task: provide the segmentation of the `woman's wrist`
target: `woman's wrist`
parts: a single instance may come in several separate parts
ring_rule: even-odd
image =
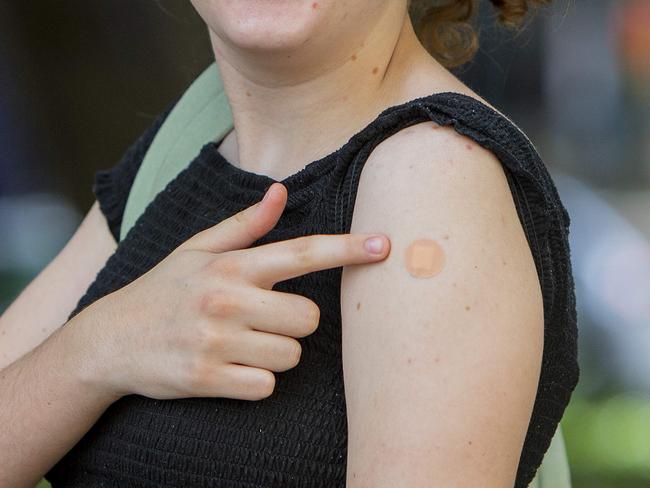
[[[110,335],[106,329],[107,325],[102,318],[103,314],[102,310],[104,303],[98,304],[101,300],[83,310],[70,320],[58,332],[60,336],[55,339],[61,342],[62,348],[67,355],[69,372],[79,385],[100,400],[111,403],[128,393],[118,387],[112,379],[114,375],[111,358],[115,350],[106,342]]]
[[[76,315],[38,346],[3,369],[0,381],[0,423],[3,427],[0,436],[0,449],[3,461],[0,466],[0,486],[34,486],[35,478],[41,476],[77,442],[92,426],[106,409],[120,397],[105,379],[110,359],[94,336],[100,331],[107,315],[103,307]]]

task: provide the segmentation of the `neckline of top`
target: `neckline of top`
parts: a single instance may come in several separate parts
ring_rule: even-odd
[[[347,154],[351,148],[356,146],[356,143],[362,140],[384,120],[394,114],[433,102],[438,102],[451,99],[456,99],[473,105],[481,110],[505,119],[527,139],[525,135],[509,118],[474,97],[458,92],[447,91],[429,94],[387,107],[381,111],[378,115],[362,128],[349,137],[347,141],[337,149],[322,157],[309,163],[301,169],[281,180],[277,180],[267,175],[245,170],[231,163],[218,151],[218,147],[226,136],[217,141],[210,142],[203,148],[208,152],[219,169],[225,172],[230,184],[263,193],[275,182],[281,183],[286,187],[289,194],[288,207],[296,206],[315,196],[314,192],[308,188],[323,176],[330,173],[336,162],[342,154]]]

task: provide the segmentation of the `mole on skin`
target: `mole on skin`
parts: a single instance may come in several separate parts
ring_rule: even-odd
[[[441,246],[435,240],[427,238],[421,238],[412,242],[405,251],[405,263],[407,271],[413,276],[417,278],[426,278],[434,276],[441,272],[445,263],[445,254]]]

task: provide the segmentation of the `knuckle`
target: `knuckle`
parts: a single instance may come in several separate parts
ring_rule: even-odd
[[[222,294],[221,297],[214,310],[215,315],[222,318],[231,317],[236,316],[241,313],[241,306],[238,301],[235,297],[229,294],[228,295]]]
[[[216,304],[217,298],[217,293],[212,293],[206,292],[199,295],[198,300],[198,308],[201,313],[205,315],[211,315],[214,308]]]
[[[206,322],[199,325],[189,334],[184,342],[187,346],[187,350],[196,358],[195,361],[198,362],[213,355],[217,351],[222,352],[226,347],[226,339],[225,334],[212,323]]]
[[[312,262],[313,258],[313,248],[310,241],[306,238],[298,238],[294,239],[293,248],[292,250],[298,263],[303,264],[308,264]]]
[[[221,317],[222,318],[231,317],[241,313],[241,306],[236,297],[231,293],[221,290],[213,290],[202,294],[199,300],[199,308],[202,313],[206,315]]]
[[[211,327],[205,329],[202,335],[201,339],[204,346],[211,352],[217,351],[222,352],[226,349],[227,345],[227,337],[222,331],[215,327]]]
[[[242,269],[241,263],[236,253],[231,251],[223,253],[216,256],[208,263],[206,271],[210,276],[219,275],[230,277],[238,275]]]

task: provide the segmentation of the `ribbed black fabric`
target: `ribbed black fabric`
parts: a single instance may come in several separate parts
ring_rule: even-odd
[[[135,486],[212,487],[341,487],[345,486],[347,431],[341,349],[340,283],[342,267],[307,274],[275,284],[275,290],[301,294],[315,301],[321,309],[320,325],[312,335],[299,339],[303,349],[300,364],[287,372],[276,373],[276,391],[268,398],[258,401],[217,398],[199,398],[159,401],[136,395],[126,396],[111,406],[88,433],[47,475],[55,487]],[[290,193],[286,210],[275,228],[252,246],[306,235],[349,233],[360,174],[370,152],[377,144],[402,128],[427,120],[450,126],[492,151],[502,163],[536,264],[544,299],[545,340],[540,383],[518,470],[516,488],[526,487],[534,476],[578,380],[576,309],[568,243],[569,218],[545,167],[531,143],[510,121],[471,97],[453,93],[432,94],[387,109],[340,148],[282,181]],[[257,202],[275,179],[240,169],[227,162],[217,151],[218,143],[208,143],[196,158],[155,198],[117,248],[77,306],[71,317],[99,298],[128,284],[162,260],[172,249],[196,233]],[[118,228],[130,183],[159,121],[109,173],[98,173],[95,190],[113,230]]]

